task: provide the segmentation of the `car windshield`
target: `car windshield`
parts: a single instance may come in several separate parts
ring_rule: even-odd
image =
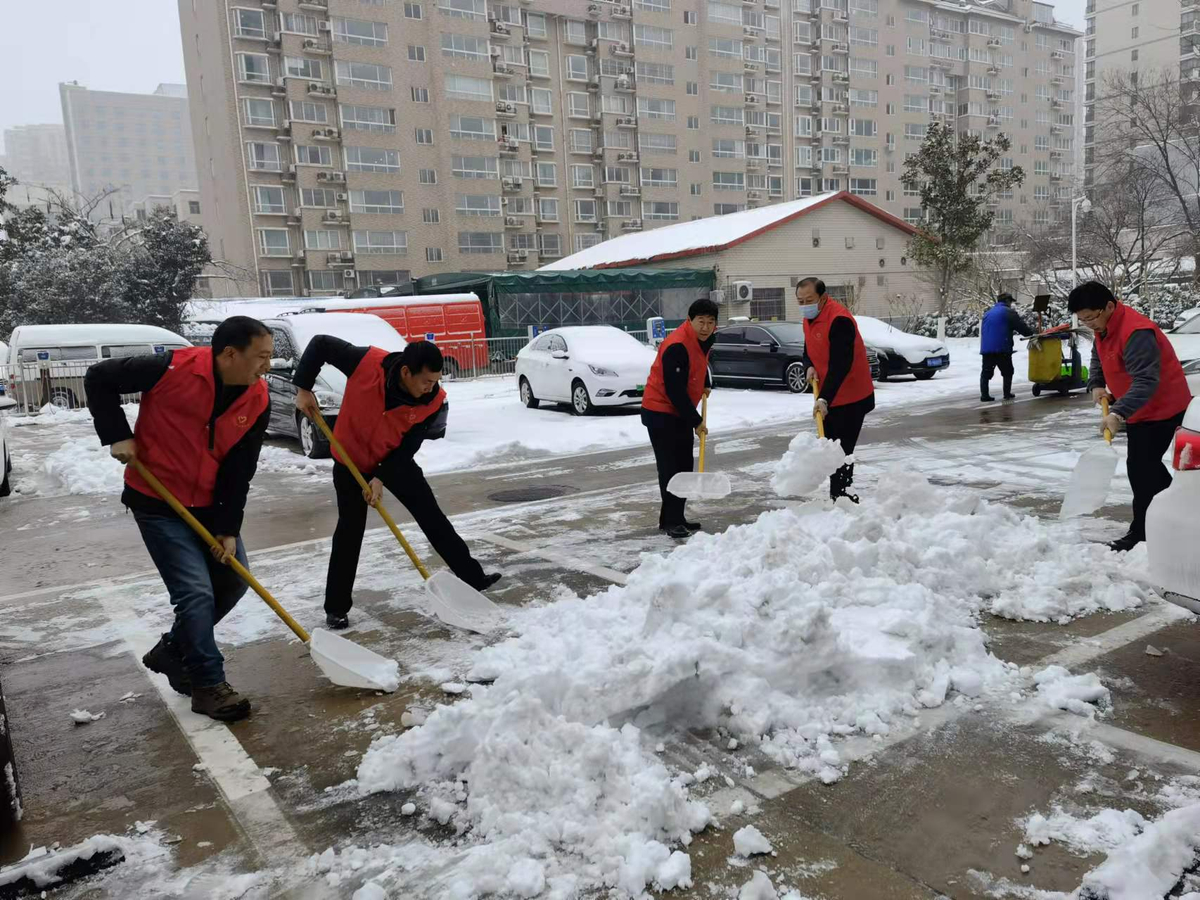
[[[1182,325],[1175,329],[1173,333],[1180,334],[1200,334],[1200,314],[1197,314]]]
[[[791,323],[784,323],[770,325],[767,330],[781,343],[803,343],[804,339],[803,326],[799,324]]]

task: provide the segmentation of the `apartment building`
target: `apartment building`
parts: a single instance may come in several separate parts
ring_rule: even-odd
[[[70,177],[64,128],[58,124],[31,124],[5,129],[3,134],[5,153],[2,163],[8,173],[20,182],[19,186],[11,191],[7,200],[15,205],[39,204],[45,202],[48,192],[70,193]]]
[[[1178,77],[1182,68],[1200,89],[1200,14],[1198,0],[1111,0],[1087,0],[1084,72],[1084,184],[1090,186],[1095,178],[1095,150],[1098,131],[1102,138],[1107,126],[1100,114],[1108,81],[1115,74],[1136,72],[1144,79],[1167,71]]]
[[[179,0],[206,229],[223,258],[255,273],[258,289],[267,294],[324,293],[443,271],[538,267],[617,235],[829,191],[848,190],[911,222],[920,217],[919,202],[900,185],[904,158],[917,150],[931,121],[952,121],[960,131],[1011,134],[1014,149],[1006,164],[1024,166],[1027,184],[997,205],[998,226],[1048,215],[1069,196],[1076,121],[1075,31],[1054,21],[1051,4],[1019,0],[936,3],[919,0],[510,0]]]
[[[195,153],[185,85],[160,84],[152,94],[144,94],[91,90],[74,82],[59,85],[72,191],[87,201],[106,191],[112,191],[111,204],[115,217],[130,204],[150,194],[169,196],[180,188],[196,188]],[[97,214],[108,215],[109,203],[104,203]]]

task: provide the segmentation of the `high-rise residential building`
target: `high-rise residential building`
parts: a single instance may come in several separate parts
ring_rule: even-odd
[[[114,194],[97,209],[97,215],[108,216],[110,205],[116,217],[131,203],[151,194],[171,196],[176,190],[197,187],[194,144],[192,138],[187,91],[184,85],[160,84],[152,95],[91,90],[76,83],[63,83],[59,85],[72,190],[83,200],[90,200],[107,191]]]
[[[1086,8],[1086,28],[1084,62],[1084,184],[1091,185],[1095,174],[1097,140],[1103,141],[1105,130],[1120,126],[1102,121],[1106,89],[1112,77],[1136,72],[1141,79],[1160,77],[1163,72],[1179,77],[1182,69],[1200,87],[1200,8],[1194,0],[1114,0],[1088,0]]]
[[[35,204],[45,201],[47,192],[70,193],[70,176],[64,127],[58,124],[31,124],[5,129],[4,134],[5,155],[3,165],[10,175],[18,180],[19,184],[6,199],[16,205]]]
[[[536,267],[612,236],[832,190],[847,189],[913,222],[920,217],[919,200],[901,185],[903,165],[935,120],[984,136],[1008,132],[1014,145],[1004,164],[1024,166],[1027,183],[997,205],[997,229],[1035,215],[1049,216],[1071,188],[1076,112],[1076,31],[1054,20],[1052,5],[1028,0],[978,0],[956,4],[904,0],[328,0],[179,0],[200,172],[203,216],[216,250],[255,275],[265,294],[322,293],[442,271]]]

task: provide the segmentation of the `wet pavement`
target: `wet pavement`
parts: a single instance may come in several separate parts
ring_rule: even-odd
[[[0,837],[0,866],[22,857],[32,845],[75,842],[96,833],[125,833],[146,822],[163,835],[193,897],[239,873],[292,865],[331,846],[396,843],[431,826],[401,817],[402,793],[359,798],[344,786],[373,737],[399,731],[405,709],[445,701],[439,683],[464,670],[483,637],[454,633],[421,614],[421,584],[388,533],[373,523],[364,546],[352,639],[431,675],[390,695],[333,688],[251,593],[235,615],[238,639],[226,649],[231,681],[255,698],[255,716],[229,727],[200,720],[137,660],[155,639],[164,600],[132,520],[112,497],[22,498],[2,508],[5,559],[0,662],[27,814],[16,832]],[[731,755],[710,733],[668,735],[667,761],[688,769],[707,761],[730,772],[752,762],[758,774],[708,791],[720,821],[690,847],[696,888],[669,896],[726,896],[759,868],[807,897],[863,899],[991,896],[998,880],[1068,892],[1094,863],[1055,846],[1039,849],[1030,874],[1020,873],[1018,817],[1081,800],[1077,785],[1087,776],[1106,786],[1106,804],[1153,814],[1142,785],[1147,778],[1200,773],[1200,707],[1195,689],[1200,635],[1157,602],[1133,613],[1090,616],[1062,625],[989,619],[983,624],[996,655],[1028,666],[1073,652],[1072,672],[1097,671],[1119,697],[1114,714],[1095,734],[1068,715],[1025,721],[964,709],[936,709],[882,744],[846,748],[850,773],[833,787],[796,778],[750,750]],[[439,499],[488,567],[505,571],[498,603],[549,602],[562,587],[585,596],[605,588],[638,565],[640,553],[667,553],[674,544],[656,531],[657,491],[648,447],[495,464],[430,478]],[[860,443],[859,485],[866,494],[891,467],[945,484],[967,485],[1038,515],[1054,515],[1068,464],[1062,459],[1092,411],[1079,396],[980,407],[968,398],[872,415]],[[319,624],[322,584],[295,576],[300,563],[325,556],[336,515],[328,476],[264,474],[257,477],[244,531],[254,571],[304,625]],[[711,532],[751,520],[777,502],[765,489],[764,466],[781,455],[799,423],[714,438],[709,468],[731,473],[736,493],[693,510]],[[775,844],[775,857],[732,861],[732,832],[751,821]],[[1097,537],[1120,534],[1129,493],[1120,484],[1090,528]],[[133,875],[68,889],[72,897],[143,896]],[[77,727],[68,716],[74,708],[106,713],[99,721]],[[532,488],[563,487],[562,496],[523,501]],[[734,797],[756,808],[752,816],[727,813]],[[439,896],[415,877],[406,896]],[[295,887],[286,896],[323,896],[312,884]],[[409,536],[422,555],[430,550],[415,529]],[[392,502],[402,529],[408,517]]]

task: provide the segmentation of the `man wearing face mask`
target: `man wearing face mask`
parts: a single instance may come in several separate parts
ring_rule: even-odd
[[[818,411],[823,415],[826,438],[839,441],[847,456],[853,455],[866,415],[875,408],[874,389],[864,343],[851,312],[827,294],[824,282],[814,277],[807,277],[798,282],[796,293],[805,332],[805,358],[808,380],[819,379],[819,394],[814,403],[814,416]],[[854,464],[848,463],[838,469],[830,478],[830,497],[835,500],[842,496],[855,503],[859,502],[858,496],[849,492],[853,479]]]

